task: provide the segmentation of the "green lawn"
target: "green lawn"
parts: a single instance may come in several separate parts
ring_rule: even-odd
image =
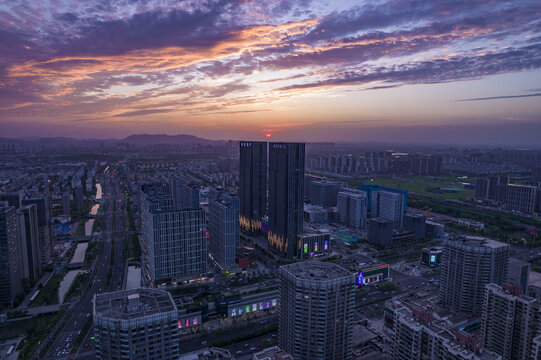
[[[409,176],[407,177],[396,178],[384,177],[376,177],[355,182],[359,184],[361,183],[376,184],[401,189],[416,194],[437,198],[456,200],[470,198],[474,196],[474,191],[463,189],[459,191],[450,191],[438,190],[443,187],[454,187],[463,188],[462,180],[460,180],[452,176],[439,177],[429,176]],[[463,182],[472,182],[476,179],[467,179]],[[435,192],[437,191],[441,192],[438,194]]]

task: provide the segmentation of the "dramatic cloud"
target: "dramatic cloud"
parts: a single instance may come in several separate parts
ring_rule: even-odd
[[[373,92],[381,94],[421,84],[443,84],[532,71],[538,76],[541,65],[541,3],[537,0],[498,1],[494,0],[404,0],[360,1],[213,0],[193,1],[157,0],[92,0],[80,2],[65,0],[21,1],[0,2],[0,110],[4,121],[15,122],[19,120],[58,123],[101,119],[112,123],[145,120],[182,125],[203,119],[206,127],[247,126],[238,119],[258,118],[256,127],[262,130],[265,122],[272,121],[276,130],[289,121],[315,115],[311,111],[330,98],[346,97],[354,109],[357,98]],[[505,96],[482,92],[463,96],[462,102],[537,97],[539,93]],[[339,125],[353,114],[343,105],[338,109],[329,107],[326,121]],[[498,93],[521,92],[536,86],[530,84],[518,89],[502,90]],[[535,121],[541,109],[529,108],[528,119]],[[451,103],[461,96],[451,96],[445,100]],[[391,99],[397,106],[403,100]],[[394,115],[386,113],[387,121]]]

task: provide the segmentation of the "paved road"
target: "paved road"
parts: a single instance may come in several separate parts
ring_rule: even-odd
[[[529,248],[524,248],[514,247],[515,252],[516,253],[511,256],[512,257],[519,260],[529,262],[541,258],[541,247],[534,248],[528,249]]]
[[[71,351],[74,345],[75,340],[79,337],[84,327],[89,320],[92,312],[92,302],[94,295],[102,292],[105,284],[111,263],[111,252],[114,248],[113,263],[114,268],[108,290],[121,290],[123,282],[125,267],[125,262],[122,256],[125,236],[123,232],[114,231],[113,226],[113,216],[116,216],[112,202],[118,201],[120,198],[118,185],[112,179],[108,179],[109,185],[105,190],[102,202],[108,201],[106,217],[106,226],[105,230],[102,234],[103,250],[95,262],[92,267],[92,274],[89,284],[89,288],[82,296],[77,303],[71,305],[69,311],[69,319],[44,359],[54,359],[65,358]]]
[[[229,340],[236,336],[252,333],[252,332],[263,329],[267,326],[276,322],[278,320],[268,319],[264,320],[256,320],[253,324],[239,328],[227,330],[221,333],[215,333],[205,337],[199,337],[183,343],[181,338],[180,351],[182,353],[187,353],[201,349],[210,346],[213,342],[221,340]],[[231,350],[236,348],[238,344],[225,347]],[[268,334],[267,337],[272,336]],[[232,351],[236,352],[237,350]]]

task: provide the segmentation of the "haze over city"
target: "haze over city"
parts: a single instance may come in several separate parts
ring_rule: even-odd
[[[1,135],[8,137],[37,136],[87,138],[120,138],[136,133],[190,134],[209,139],[240,138],[315,141],[369,141],[455,144],[536,145],[541,134],[541,61],[540,26],[541,6],[537,0],[503,1],[310,1],[219,1],[5,1],[0,4],[0,82]]]

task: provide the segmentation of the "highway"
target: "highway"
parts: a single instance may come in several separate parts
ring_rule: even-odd
[[[58,359],[67,358],[72,350],[78,337],[86,334],[81,334],[85,326],[90,319],[91,322],[93,296],[104,291],[108,276],[110,266],[113,266],[112,275],[108,286],[105,290],[110,291],[121,290],[123,286],[126,263],[123,256],[124,243],[126,235],[123,231],[115,231],[113,217],[115,216],[122,215],[122,211],[115,211],[114,203],[117,202],[120,206],[122,199],[118,186],[111,177],[107,175],[109,184],[104,192],[102,203],[108,202],[105,224],[105,229],[102,233],[103,246],[102,251],[91,267],[91,278],[89,282],[89,287],[76,303],[72,304],[69,309],[68,318],[66,324],[54,342],[47,355],[39,358],[48,359]],[[113,258],[113,262],[111,262],[112,249],[114,249]]]

